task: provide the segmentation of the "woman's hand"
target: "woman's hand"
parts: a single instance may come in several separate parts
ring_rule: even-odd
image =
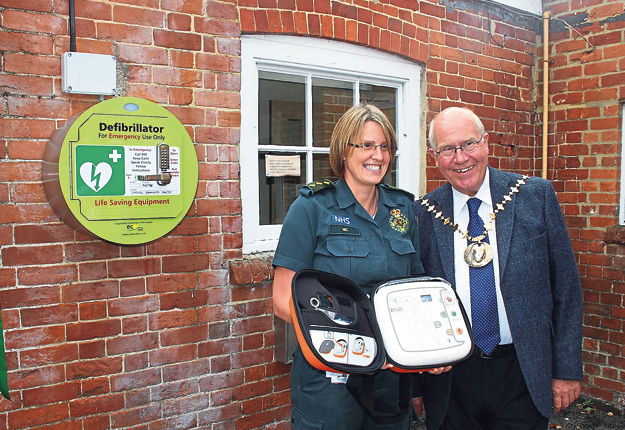
[[[394,366],[393,365],[387,361],[385,361],[384,365],[382,367],[383,370],[390,369]]]

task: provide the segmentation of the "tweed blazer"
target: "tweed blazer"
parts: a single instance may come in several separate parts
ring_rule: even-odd
[[[582,380],[581,348],[582,344],[582,301],[579,274],[570,239],[554,189],[549,181],[531,176],[496,217],[500,286],[519,363],[531,396],[539,412],[547,418],[552,412],[552,379]],[[420,254],[426,275],[445,278],[455,287],[454,246],[453,231],[417,200],[415,204],[420,236]],[[430,376],[430,382],[423,390],[429,430],[438,428],[447,408],[451,380],[454,369],[440,377]],[[521,176],[489,167],[490,185],[493,207],[500,203]],[[423,197],[446,217],[453,218],[452,187],[447,183]]]

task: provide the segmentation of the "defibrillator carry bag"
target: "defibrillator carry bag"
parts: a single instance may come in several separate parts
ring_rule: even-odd
[[[313,269],[302,269],[293,276],[290,311],[298,342],[307,361],[316,369],[351,374],[371,374],[381,369],[385,362],[393,364],[392,370],[399,372],[416,372],[455,364],[467,358],[473,352],[473,338],[471,328],[463,307],[449,283],[443,279],[426,277],[408,277],[389,280],[377,285],[370,298],[352,281],[341,276]]]

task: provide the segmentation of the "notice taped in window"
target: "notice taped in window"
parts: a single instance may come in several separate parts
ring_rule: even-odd
[[[301,176],[300,155],[287,156],[265,155],[265,161],[266,177],[273,177],[296,176]]]

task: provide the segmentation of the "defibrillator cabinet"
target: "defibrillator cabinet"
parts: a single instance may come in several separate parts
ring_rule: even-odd
[[[142,99],[131,97],[118,97],[101,102],[82,113],[73,117],[61,128],[56,130],[48,144],[44,155],[43,174],[44,188],[50,204],[63,221],[76,230],[117,244],[141,244],[160,238],[173,229],[187,213],[195,196],[198,180],[198,163],[194,146],[187,131],[177,118],[161,105]]]

